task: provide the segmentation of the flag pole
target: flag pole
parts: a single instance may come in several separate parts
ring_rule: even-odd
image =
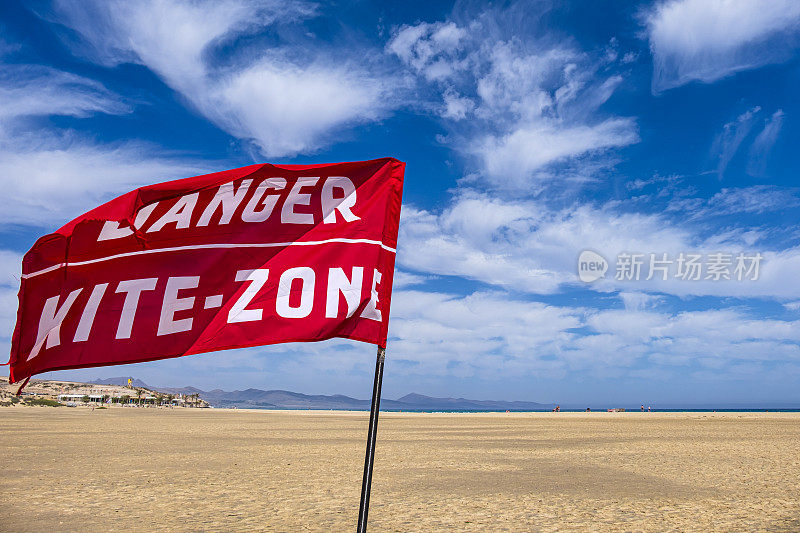
[[[357,531],[360,533],[365,533],[367,528],[367,522],[371,484],[377,429],[385,354],[385,348],[378,347],[370,415],[363,478]]]

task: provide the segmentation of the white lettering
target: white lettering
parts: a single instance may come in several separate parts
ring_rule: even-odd
[[[197,202],[199,193],[193,193],[181,197],[164,215],[146,231],[151,232],[159,231],[168,224],[172,223],[176,223],[176,229],[184,229],[189,227],[192,214]]]
[[[326,318],[337,318],[339,306],[339,293],[343,295],[347,304],[347,317],[352,316],[356,309],[360,300],[362,288],[363,276],[363,267],[353,267],[350,281],[342,268],[332,268],[329,270],[327,291],[326,308]]]
[[[263,208],[257,211],[256,210],[267,189],[280,190],[284,189],[286,185],[286,179],[278,177],[264,179],[259,185],[242,213],[242,220],[245,222],[262,222],[268,219],[272,212],[278,200],[280,195],[276,194],[268,195],[264,198],[263,204]]]
[[[238,270],[235,278],[237,282],[247,281],[251,282],[242,293],[229,311],[227,322],[232,323],[255,321],[261,320],[263,313],[263,309],[246,309],[246,307],[252,300],[268,280],[269,269],[256,269],[254,270]]]
[[[277,314],[285,318],[305,318],[311,313],[314,301],[315,272],[309,267],[295,267],[287,270],[281,275],[278,286],[276,305]],[[295,279],[302,279],[301,296],[301,300],[297,307],[290,306],[290,297],[292,290],[292,286]]]
[[[376,269],[374,269],[374,274],[371,289],[370,299],[367,305],[361,315],[361,317],[373,320],[380,321],[382,320],[381,312],[377,307],[378,302],[379,304],[378,297],[377,286],[380,282],[382,277],[381,273]]]
[[[214,197],[205,209],[197,223],[198,227],[207,226],[218,207],[222,206],[222,214],[220,218],[219,224],[224,225],[230,222],[237,208],[244,198],[253,180],[247,179],[242,181],[238,189],[234,193],[233,182],[231,182],[221,185]]]
[[[310,205],[311,194],[301,194],[301,189],[315,185],[319,179],[318,177],[299,177],[290,192],[282,208],[281,219],[281,223],[302,224],[314,224],[314,215],[310,213],[298,213],[294,211],[295,205]]]
[[[100,302],[109,284],[103,283],[95,286],[90,295],[82,314],[72,342],[83,342],[87,340],[89,336]]]
[[[356,190],[354,185],[348,177],[332,176],[326,179],[323,184],[321,202],[322,200],[323,223],[336,223],[336,211],[338,210],[345,221],[350,222],[361,219],[352,213],[351,208],[356,204]],[[338,189],[342,190],[344,194],[342,198],[334,198],[333,193],[334,189]]]
[[[82,290],[83,289],[79,288],[72,291],[68,296],[60,308],[58,308],[59,296],[55,296],[46,300],[40,319],[36,342],[27,359],[29,361],[38,356],[46,340],[46,349],[60,345],[60,328],[68,312]]]
[[[114,221],[106,221],[102,229],[98,238],[98,242],[103,241],[121,238],[133,235],[133,229],[127,226],[122,227],[120,222]],[[134,228],[141,228],[158,205],[158,201],[154,203],[147,205],[141,208],[136,215],[134,222]]]
[[[141,292],[155,289],[157,282],[157,278],[143,278],[145,279],[124,280],[119,283],[115,292],[118,293],[126,293],[126,295],[115,339],[127,339],[131,337],[132,326],[136,313]]]
[[[192,330],[192,317],[174,320],[174,314],[179,311],[190,310],[194,305],[195,297],[190,297],[178,298],[178,292],[183,289],[197,288],[199,281],[199,276],[185,276],[181,277],[169,277],[167,281],[165,292],[158,325],[157,336]]]

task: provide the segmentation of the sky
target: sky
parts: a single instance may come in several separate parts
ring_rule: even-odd
[[[800,160],[795,156],[800,136],[800,3],[793,0],[678,0],[647,2],[329,2],[238,0],[84,0],[0,3],[0,348],[8,353],[16,314],[21,258],[37,239],[93,207],[138,186],[256,163],[315,163],[395,157],[407,163],[383,392],[388,399],[414,392],[430,395],[584,405],[800,405]],[[226,351],[133,365],[53,372],[39,377],[82,380],[130,375],[156,386],[194,386],[204,389],[278,389],[369,398],[375,347],[349,340]]]

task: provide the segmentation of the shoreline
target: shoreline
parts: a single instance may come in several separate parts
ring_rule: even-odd
[[[381,417],[400,417],[437,416],[503,418],[535,418],[548,419],[571,418],[665,418],[698,415],[712,415],[722,418],[734,415],[770,415],[791,417],[796,414],[800,419],[800,409],[722,409],[714,410],[696,409],[654,410],[650,412],[632,411],[598,411],[567,410],[563,409],[559,412],[545,411],[459,411],[424,410],[412,411],[380,410]],[[142,406],[127,406],[117,405],[100,408],[89,406],[63,406],[55,407],[18,404],[0,407],[0,419],[4,411],[34,409],[64,412],[69,411],[102,411],[115,412],[120,411],[194,413],[259,413],[275,415],[328,415],[369,416],[369,410],[305,409],[220,408],[213,407],[202,408]]]
[[[451,417],[455,418],[514,419],[560,420],[569,419],[611,419],[652,420],[706,418],[730,419],[735,418],[763,418],[800,419],[800,409],[770,409],[730,410],[667,410],[646,412],[636,411],[613,412],[607,411],[575,411],[563,410],[559,412],[543,411],[379,411],[382,418],[399,418]],[[96,412],[100,413],[135,412],[190,414],[196,416],[213,413],[226,414],[246,414],[277,415],[282,417],[301,416],[322,416],[369,417],[369,410],[309,409],[272,409],[213,407],[209,408],[113,406],[100,409],[89,406],[59,406],[67,409],[30,405],[14,405],[0,408],[0,421],[4,412],[14,411],[37,410],[57,412]]]

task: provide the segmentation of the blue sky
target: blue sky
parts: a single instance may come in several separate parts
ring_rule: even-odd
[[[305,163],[395,157],[408,162],[384,391],[391,399],[407,393],[579,404],[800,404],[800,193],[796,149],[800,135],[800,4],[789,0],[755,1],[689,0],[630,2],[415,3],[141,0],[4,2],[0,8],[0,248],[0,342],[7,352],[15,315],[21,256],[37,238],[103,201],[141,185],[259,162]],[[231,351],[128,366],[57,372],[48,376],[75,379],[132,375],[152,384],[232,389],[253,387],[369,397],[375,348],[360,343],[331,341]],[[578,257],[584,249],[596,252],[608,263],[605,277],[586,284],[578,278]],[[681,254],[698,254],[704,269],[698,280],[680,278],[677,261]],[[622,254],[642,254],[641,279],[617,279]],[[759,273],[735,279],[737,255],[759,257]],[[723,254],[730,279],[715,279],[708,268],[714,254]],[[652,255],[672,261],[666,274],[647,279]]]

